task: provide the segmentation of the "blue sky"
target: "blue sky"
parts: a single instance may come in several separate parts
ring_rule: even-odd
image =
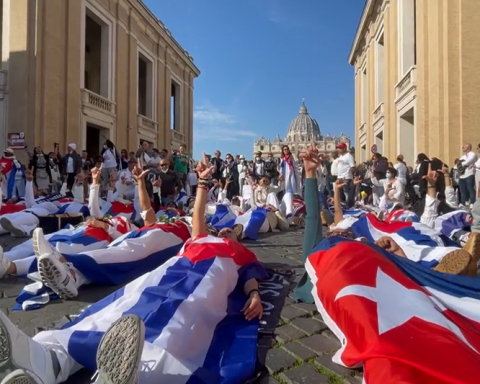
[[[283,139],[291,121],[298,113],[303,98],[310,114],[318,121],[322,133],[338,134],[342,132],[353,137],[354,117],[354,79],[353,68],[348,65],[348,56],[364,3],[360,0],[167,0],[143,0],[153,13],[169,28],[176,40],[191,54],[202,73],[195,81],[194,100],[194,141],[193,156],[198,159],[202,152],[212,153],[219,148],[223,153],[242,154],[248,158],[252,157],[253,141],[261,136],[273,139],[278,133]]]

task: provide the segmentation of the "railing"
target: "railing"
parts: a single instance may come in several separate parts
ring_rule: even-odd
[[[172,138],[179,141],[183,143],[185,142],[185,135],[177,131],[173,130],[172,131]]]
[[[360,126],[359,131],[360,135],[361,135],[365,133],[366,123],[364,123]]]
[[[137,115],[138,122],[137,123],[140,128],[149,129],[147,130],[157,131],[157,128],[158,126],[156,122],[149,118],[139,114],[140,115]]]
[[[416,86],[416,68],[414,65],[404,76],[396,86],[396,96],[397,98],[401,96],[406,90],[414,86]]]
[[[374,110],[373,115],[373,121],[375,122],[381,118],[384,114],[384,103],[382,103]]]
[[[5,93],[7,89],[7,86],[8,74],[7,70],[0,70],[0,93]]]
[[[82,101],[83,105],[89,106],[110,114],[115,114],[115,103],[108,99],[86,89],[82,89]]]

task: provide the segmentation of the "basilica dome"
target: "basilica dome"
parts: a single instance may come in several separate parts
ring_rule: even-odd
[[[304,102],[302,102],[299,113],[296,118],[292,121],[290,125],[286,136],[285,141],[290,142],[305,142],[316,141],[321,140],[321,136],[319,126],[316,120],[309,115],[307,108]]]

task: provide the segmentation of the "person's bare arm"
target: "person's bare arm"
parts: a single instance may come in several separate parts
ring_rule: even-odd
[[[132,173],[133,176],[137,182],[138,188],[139,202],[142,210],[142,214],[145,226],[153,225],[156,221],[156,216],[154,211],[152,208],[150,198],[146,186],[146,182],[145,178],[149,171],[142,169],[140,160],[138,164],[134,169]]]
[[[210,165],[210,164],[204,152],[204,157],[203,162],[199,162],[197,169],[199,177],[197,188],[197,194],[195,200],[192,218],[192,238],[206,233],[205,226],[205,209],[207,201],[208,189],[208,179],[211,175],[215,167]]]

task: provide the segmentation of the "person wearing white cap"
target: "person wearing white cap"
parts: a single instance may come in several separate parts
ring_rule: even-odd
[[[62,160],[63,165],[62,170],[65,177],[66,186],[68,191],[71,191],[74,184],[76,176],[81,172],[82,164],[82,160],[80,155],[76,151],[77,147],[75,143],[70,143],[67,148],[67,153]]]

